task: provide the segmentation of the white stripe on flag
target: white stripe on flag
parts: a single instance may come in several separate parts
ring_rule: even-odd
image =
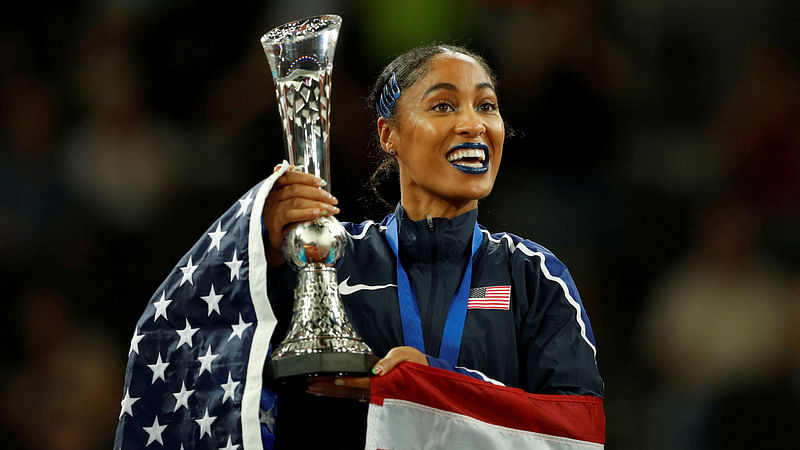
[[[372,426],[379,426],[382,431],[381,436],[368,435],[367,450],[378,449],[399,449],[428,448],[446,450],[524,449],[539,450],[597,450],[605,447],[600,444],[494,425],[468,416],[450,412],[403,400],[387,400],[380,406],[370,403],[368,416]]]

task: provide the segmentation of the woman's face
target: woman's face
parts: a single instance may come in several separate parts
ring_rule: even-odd
[[[394,149],[399,163],[402,203],[411,218],[418,220],[428,214],[451,217],[475,208],[478,200],[485,197],[491,192],[501,161],[505,131],[498,107],[498,101],[491,80],[481,65],[471,57],[458,53],[445,52],[430,59],[430,69],[424,77],[403,92],[397,104],[395,124],[381,118],[378,123],[381,142],[384,150]]]

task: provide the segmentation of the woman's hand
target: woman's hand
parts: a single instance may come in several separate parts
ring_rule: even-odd
[[[266,251],[268,264],[273,267],[282,265],[284,261],[281,251],[281,243],[286,233],[298,223],[316,219],[321,216],[337,214],[340,210],[335,206],[339,203],[335,197],[320,187],[325,185],[324,181],[314,175],[290,170],[277,179],[265,202],[262,215],[263,223],[269,235],[269,247]]]
[[[362,401],[369,401],[370,377],[356,377],[346,376],[334,377],[318,377],[310,378],[307,390],[311,394],[342,398],[353,398]],[[372,368],[372,373],[377,376],[385,375],[401,362],[409,361],[428,366],[427,357],[417,349],[407,346],[402,346],[391,349],[384,358],[378,361]]]

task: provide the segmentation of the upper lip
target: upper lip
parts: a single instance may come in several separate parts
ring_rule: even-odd
[[[449,152],[460,149],[481,149],[488,153],[489,150],[487,145],[482,143],[465,142],[456,145],[451,148]]]

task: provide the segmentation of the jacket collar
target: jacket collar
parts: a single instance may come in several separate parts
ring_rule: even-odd
[[[409,218],[402,206],[398,204],[395,211],[396,219],[398,223],[398,237],[401,260],[409,259],[413,261],[448,260],[464,261],[468,257],[471,246],[471,240],[478,213],[477,208],[450,219],[440,218],[423,219],[419,221],[414,221]]]

